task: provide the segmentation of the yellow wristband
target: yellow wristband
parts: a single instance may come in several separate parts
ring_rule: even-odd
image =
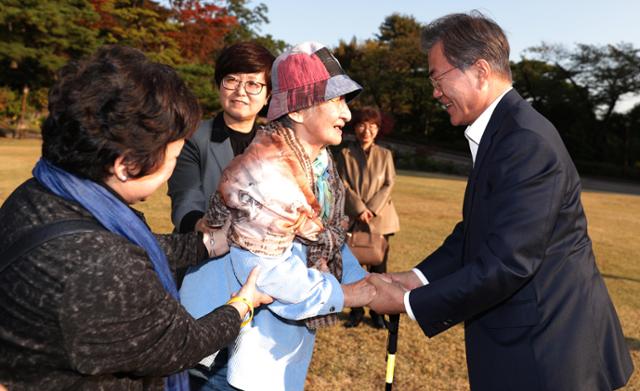
[[[252,304],[249,300],[244,297],[240,296],[235,296],[228,300],[226,304],[230,304],[235,302],[239,302],[243,303],[247,305],[250,311],[250,315],[248,319],[247,319],[241,323],[241,327],[243,327],[250,323],[253,318],[254,314],[254,309]]]

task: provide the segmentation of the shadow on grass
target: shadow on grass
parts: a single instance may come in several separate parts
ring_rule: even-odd
[[[603,277],[608,279],[612,279],[628,281],[639,283],[640,283],[640,278],[635,278],[629,277],[619,276],[608,274],[602,274]]]
[[[636,351],[640,351],[640,340],[633,338],[625,337],[626,342],[630,350]]]

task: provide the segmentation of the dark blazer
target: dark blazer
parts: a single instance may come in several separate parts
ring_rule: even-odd
[[[210,196],[216,191],[222,172],[234,157],[234,153],[228,136],[219,142],[212,140],[214,133],[223,131],[224,123],[222,112],[213,119],[202,121],[199,127],[191,138],[187,140],[178,158],[176,166],[172,175],[168,182],[168,194],[171,199],[171,217],[176,231],[183,232],[191,231],[196,220],[203,215],[207,208]],[[191,221],[184,223],[185,216]],[[181,229],[185,224],[187,229]],[[195,212],[196,216],[192,216]]]
[[[410,292],[410,305],[421,328],[430,338],[464,320],[469,378],[472,390],[608,390],[622,387],[630,377],[633,367],[618,318],[596,263],[587,231],[587,223],[580,199],[581,185],[577,171],[556,129],[513,89],[498,104],[481,139],[475,164],[469,178],[464,198],[463,219],[439,248],[417,266],[430,283]]]

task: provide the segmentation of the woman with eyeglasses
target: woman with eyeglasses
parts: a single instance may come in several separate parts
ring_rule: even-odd
[[[396,174],[391,151],[374,143],[381,125],[381,113],[375,108],[368,106],[354,112],[353,119],[353,127],[357,141],[352,142],[342,149],[337,158],[337,165],[346,190],[345,205],[345,212],[353,222],[368,224],[372,232],[381,233],[388,242],[389,237],[399,230],[399,220],[391,196]],[[358,326],[364,318],[364,309],[360,307],[351,308],[350,316],[343,326],[349,328]],[[368,271],[378,273],[386,273],[389,247],[388,245],[381,265],[371,266]],[[384,328],[383,318],[371,309],[369,312],[374,328]]]
[[[172,206],[172,221],[176,231],[184,233],[193,231],[198,221],[203,215],[211,195],[216,190],[222,171],[234,157],[244,152],[255,136],[257,115],[267,103],[271,88],[270,73],[274,57],[264,46],[251,42],[243,42],[229,46],[222,51],[216,61],[215,68],[215,82],[219,92],[219,100],[223,110],[214,118],[202,121],[194,135],[185,144],[168,185]]]

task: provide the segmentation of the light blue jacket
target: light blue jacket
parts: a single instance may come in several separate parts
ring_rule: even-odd
[[[306,246],[295,240],[292,246],[279,257],[258,256],[248,251],[232,247],[230,253],[221,258],[210,261],[189,271],[184,280],[180,293],[182,304],[194,317],[199,318],[227,301],[231,293],[238,291],[252,269],[258,264],[262,268],[257,283],[258,289],[274,298],[274,303],[256,309],[253,321],[242,329],[234,344],[230,346],[227,379],[231,385],[246,391],[259,390],[302,390],[313,351],[315,332],[308,329],[301,320],[312,316],[342,312],[344,299],[340,283],[333,275],[308,268],[306,264]],[[365,277],[366,273],[346,245],[342,247],[343,265],[342,284],[355,282]]]

